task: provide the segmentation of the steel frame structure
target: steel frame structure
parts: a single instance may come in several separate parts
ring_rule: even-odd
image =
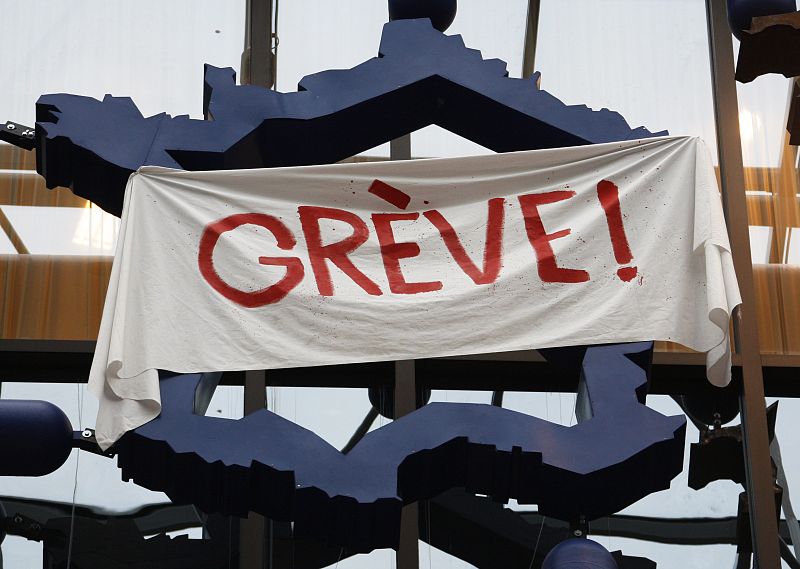
[[[733,258],[743,300],[734,319],[734,342],[736,352],[741,356],[742,378],[740,400],[746,472],[753,549],[757,566],[763,569],[777,569],[781,567],[778,530],[775,508],[775,495],[767,428],[764,385],[757,320],[748,226],[743,164],[732,38],[728,22],[728,8],[726,0],[706,0],[709,47],[723,203],[732,249]]]

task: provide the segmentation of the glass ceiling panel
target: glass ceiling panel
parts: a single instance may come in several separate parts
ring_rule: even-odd
[[[396,555],[393,549],[380,549],[367,554],[361,554],[350,557],[331,565],[326,569],[396,569]],[[470,569],[474,566],[450,555],[420,540],[418,544],[419,552],[419,568],[450,569]]]
[[[0,18],[5,23],[0,38],[0,82],[4,87],[0,92],[0,120],[12,120],[30,125],[34,122],[34,104],[41,94],[65,92],[101,98],[107,93],[117,96],[131,96],[145,116],[164,112],[202,116],[203,63],[238,68],[244,40],[245,0],[220,2],[213,0],[143,0],[133,3],[106,2],[102,0],[87,0],[78,4],[53,0],[34,2],[4,2],[0,10]]]
[[[639,0],[574,0],[568,1],[546,0],[542,2],[535,69],[542,72],[541,86],[568,104],[585,104],[594,109],[607,108],[620,112],[632,127],[644,126],[653,132],[667,130],[673,135],[697,135],[703,137],[712,153],[716,155],[714,112],[712,99],[705,5],[704,0],[643,1]]]
[[[371,407],[369,402],[367,389],[341,388],[315,388],[267,387],[267,408],[279,415],[315,433],[337,449],[342,449],[349,441]]]
[[[2,544],[2,558],[0,558],[5,567],[26,567],[30,568],[43,566],[43,546],[41,542],[32,541],[23,537],[10,535],[5,538]]]
[[[745,84],[737,83],[737,92],[740,112],[739,117],[744,167],[771,168],[779,167],[783,151],[786,129],[791,80],[777,74],[770,74],[758,78],[753,82]],[[738,53],[738,42],[734,39],[736,53]]]
[[[110,256],[114,254],[120,220],[95,206],[84,208],[35,206],[1,206],[0,210],[6,216],[30,254],[65,255],[91,255]]]
[[[594,536],[590,538],[596,541],[611,551],[621,550],[625,555],[643,557],[656,561],[658,569],[666,568],[695,569],[724,568],[733,567],[736,556],[736,547],[732,545],[679,546],[617,537]],[[783,566],[788,568],[788,564]]]

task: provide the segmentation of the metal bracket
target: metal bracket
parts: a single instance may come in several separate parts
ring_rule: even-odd
[[[88,452],[109,458],[116,456],[116,452],[113,447],[112,447],[105,451],[100,448],[97,442],[94,429],[86,428],[81,431],[74,431],[73,433],[72,446]]]
[[[15,146],[28,150],[32,150],[36,147],[35,134],[35,128],[26,126],[12,121],[5,121],[0,127],[0,140],[7,142]]]

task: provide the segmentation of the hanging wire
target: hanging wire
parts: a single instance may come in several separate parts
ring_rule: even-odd
[[[546,516],[542,516],[540,528],[535,545],[534,550],[529,567],[528,569],[532,569],[538,549],[544,525],[546,520]]]
[[[578,394],[576,393],[574,397],[574,402],[573,406],[572,417],[570,421],[570,426],[577,424],[577,415],[576,417],[577,402]]]
[[[80,456],[80,451],[76,449],[76,462],[73,487],[68,545],[66,569],[71,568],[71,562],[74,534],[74,529],[77,489],[79,472]],[[82,412],[84,388],[84,384],[77,384],[78,390],[78,425],[81,429],[83,424],[82,417]]]
[[[427,522],[427,538],[429,554],[429,569],[432,569],[432,558],[431,531],[432,531],[430,515],[430,501],[426,501],[425,506]]]
[[[546,413],[546,417],[545,417],[547,421],[550,421],[549,400],[550,392],[545,392],[545,399]]]
[[[267,399],[267,408],[277,414],[279,414],[278,402],[279,400],[278,393],[279,387],[265,387],[267,394],[266,401]]]
[[[279,0],[275,0],[274,21],[274,27],[273,40],[274,44],[273,49],[273,62],[274,62],[272,71],[273,73],[273,89],[277,91],[278,87],[277,79],[278,77],[278,62],[277,58],[278,54],[278,47],[280,42],[278,33],[279,19],[279,7],[280,3]]]

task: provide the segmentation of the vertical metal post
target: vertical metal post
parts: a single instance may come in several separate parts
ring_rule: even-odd
[[[706,0],[720,170],[724,208],[730,236],[734,263],[743,301],[733,321],[737,350],[741,354],[743,381],[740,403],[753,545],[756,566],[762,569],[777,569],[781,568],[773,477],[771,467],[756,309],[754,283],[751,260],[742,152],[738,118],[739,114],[731,33],[728,26],[726,0]]]
[[[273,0],[246,0],[246,8],[244,49],[241,59],[240,84],[248,84],[271,88],[274,83],[274,57],[272,52],[273,30]],[[252,512],[247,519],[240,520],[240,569],[272,569],[272,521]],[[266,407],[266,373],[262,370],[245,372],[244,403],[244,415]]]
[[[414,503],[403,508],[401,516],[400,539],[396,557],[396,569],[419,569],[419,551],[418,547],[419,533],[419,509],[418,504]],[[416,406],[415,360],[405,360],[395,362],[395,378],[394,395],[395,417],[398,418],[414,411]]]
[[[535,70],[535,59],[538,37],[539,20],[541,0],[529,0],[526,23],[526,30],[523,57],[523,61],[522,78],[528,78],[532,76]]]
[[[396,557],[396,569],[419,569],[419,551],[418,547],[419,533],[418,523],[419,515],[418,503],[403,507],[401,516],[400,539]],[[415,364],[414,360],[395,361],[395,374],[394,397],[395,417],[397,418],[412,412],[416,409],[416,395]],[[411,135],[407,134],[390,142],[390,159],[395,160],[405,160],[411,158]]]
[[[407,134],[399,138],[395,139],[390,142],[390,160],[404,160],[411,159],[411,134]]]
[[[272,521],[256,513],[250,512],[247,519],[240,520],[240,560],[239,565],[240,569],[272,569],[271,541],[272,529]],[[244,414],[247,415],[253,412],[266,407],[266,375],[264,370],[245,371],[244,402]]]
[[[246,0],[245,45],[241,60],[240,80],[242,84],[250,84],[269,88],[273,86],[274,81],[272,43],[273,0]]]

